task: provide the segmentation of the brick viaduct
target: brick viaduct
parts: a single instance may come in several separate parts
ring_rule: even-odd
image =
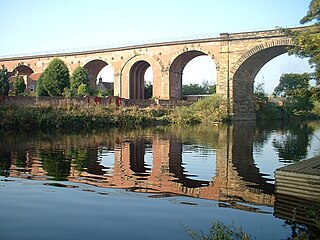
[[[181,99],[182,74],[184,68],[189,61],[198,56],[205,55],[211,57],[215,64],[217,72],[216,84],[218,94],[222,94],[228,101],[228,110],[234,120],[249,120],[254,119],[253,88],[254,79],[259,70],[270,60],[288,51],[288,48],[294,45],[293,41],[278,30],[259,31],[228,34],[224,33],[215,38],[210,38],[139,45],[124,47],[79,52],[39,55],[4,58],[0,58],[0,65],[5,65],[10,72],[17,71],[24,74],[41,73],[53,58],[60,57],[67,65],[71,72],[78,66],[83,66],[88,70],[93,88],[99,71],[107,65],[112,67],[114,75],[114,94],[127,99],[139,99],[144,98],[143,88],[145,72],[150,65],[153,72],[153,96],[164,100]],[[299,31],[304,28],[294,28]]]

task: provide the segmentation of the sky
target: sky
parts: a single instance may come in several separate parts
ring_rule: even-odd
[[[161,42],[168,40],[177,40],[186,38],[194,38],[206,36],[216,36],[220,33],[227,33],[272,29],[278,26],[285,27],[300,26],[299,21],[307,12],[311,0],[173,0],[163,0],[159,1],[145,0],[57,0],[0,0],[1,11],[0,18],[2,29],[0,40],[0,56],[15,55],[21,55],[33,53],[60,52],[101,48],[112,46],[132,45],[139,43]],[[310,71],[307,60],[296,59],[292,56],[280,56],[266,64],[256,77],[256,81],[265,82],[266,93],[269,90],[271,84],[274,88],[283,72],[299,72]],[[194,83],[200,83],[204,80],[215,83],[215,66],[211,59],[205,58],[195,59],[187,65],[183,73],[183,84]],[[147,77],[153,74],[147,73]]]

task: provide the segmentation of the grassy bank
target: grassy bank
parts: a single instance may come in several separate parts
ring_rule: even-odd
[[[227,116],[223,108],[225,107],[224,102],[219,96],[213,96],[200,101],[188,107],[184,107],[170,108],[158,106],[152,106],[147,108],[127,107],[102,106],[90,107],[82,107],[70,105],[62,107],[60,106],[37,106],[37,105],[25,107],[11,106],[4,106],[0,107],[0,114],[1,120],[0,125],[0,129],[7,130],[18,129],[22,130],[47,129],[65,129],[69,130],[90,129],[106,128],[111,127],[131,127],[176,124],[192,124],[204,122],[208,123],[213,122],[218,122],[227,120]]]

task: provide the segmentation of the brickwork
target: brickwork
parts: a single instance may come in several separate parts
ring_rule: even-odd
[[[0,59],[0,65],[5,65],[11,73],[20,68],[27,74],[43,72],[50,61],[56,57],[61,58],[67,65],[71,72],[78,66],[85,66],[88,70],[93,88],[99,71],[106,65],[110,65],[114,73],[114,94],[127,99],[132,98],[143,98],[142,90],[144,73],[148,65],[152,67],[154,80],[153,91],[153,96],[162,100],[182,99],[181,82],[183,69],[189,61],[198,56],[205,55],[210,56],[216,65],[217,73],[217,93],[224,95],[229,100],[229,112],[234,120],[254,120],[253,97],[253,84],[254,78],[263,65],[273,58],[288,51],[288,47],[293,46],[293,41],[276,30],[261,31],[229,34],[222,34],[216,38],[151,44],[127,47],[71,53],[7,58]]]

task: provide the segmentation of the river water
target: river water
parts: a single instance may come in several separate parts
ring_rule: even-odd
[[[274,171],[280,167],[315,156],[320,154],[320,122],[312,122],[300,124],[238,122],[231,125],[212,125],[161,127],[145,129],[126,130],[112,129],[105,131],[72,134],[62,133],[0,133],[0,239],[133,239],[191,239],[187,229],[197,232],[209,233],[210,224],[220,222],[227,226],[241,229],[253,239],[286,239],[294,234],[296,225],[284,215],[277,214],[274,207],[278,197],[274,194],[275,184]],[[311,231],[312,227],[297,222],[298,226]]]

